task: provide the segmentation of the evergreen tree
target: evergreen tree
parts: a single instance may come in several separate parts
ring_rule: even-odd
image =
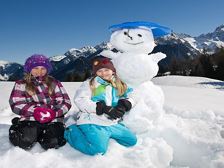
[[[212,61],[211,56],[207,54],[201,54],[203,55],[199,56],[199,63],[198,67],[200,67],[201,65],[202,71],[204,74],[203,76],[206,77],[210,78],[214,78],[214,74],[215,74]]]
[[[218,53],[214,54],[214,65],[215,63],[214,67],[215,71],[215,75],[216,79],[223,80],[224,80],[224,49],[222,48]]]

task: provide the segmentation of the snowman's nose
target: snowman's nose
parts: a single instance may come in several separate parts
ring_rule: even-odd
[[[130,36],[129,33],[130,32],[124,32],[124,35],[128,36],[131,40],[134,38]]]

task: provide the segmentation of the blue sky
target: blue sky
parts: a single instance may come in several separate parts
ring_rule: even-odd
[[[197,36],[203,33],[212,32],[218,26],[224,23],[224,0],[184,0],[186,1],[178,0],[0,0],[0,60],[16,62],[23,64],[27,57],[35,53],[41,53],[48,56],[61,55],[71,48],[78,48],[89,45],[94,46],[104,41],[108,41],[110,37],[109,26],[115,24],[130,21],[152,21],[171,28],[175,32],[188,34],[193,36]]]

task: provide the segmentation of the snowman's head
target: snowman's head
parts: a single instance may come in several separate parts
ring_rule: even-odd
[[[136,21],[138,22],[127,22],[110,26],[109,28],[112,32],[110,43],[117,49],[123,52],[142,53],[147,54],[151,53],[155,46],[154,39],[155,38],[163,36],[168,34],[172,31],[168,28],[157,24],[152,22]]]
[[[153,35],[151,30],[145,27],[141,27],[137,28],[129,29],[124,29],[118,30],[112,33],[111,37],[110,42],[115,48],[123,52],[145,53],[151,53],[155,46],[154,39]]]

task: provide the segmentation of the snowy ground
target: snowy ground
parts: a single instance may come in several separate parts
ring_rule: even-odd
[[[154,126],[148,134],[139,136],[137,146],[130,148],[124,148],[111,139],[108,151],[104,156],[99,155],[92,157],[83,154],[73,149],[67,144],[63,147],[57,150],[53,149],[46,151],[42,150],[38,143],[31,151],[26,151],[11,145],[8,140],[8,131],[10,124],[10,120],[15,116],[11,111],[8,102],[9,95],[13,86],[13,82],[0,82],[0,105],[0,140],[1,144],[0,149],[0,168],[31,168],[45,168],[49,167],[60,168],[103,168],[107,167],[114,168],[133,168],[137,167],[146,168],[163,168],[167,167],[174,168],[224,168],[224,107],[223,103],[224,97],[224,82],[205,78],[193,77],[171,76],[167,76],[152,79],[155,84],[160,85],[165,95],[165,104],[164,106],[165,112],[159,124]],[[63,83],[71,99],[80,83]],[[73,122],[72,116],[77,110],[74,104],[68,115],[66,125]]]

